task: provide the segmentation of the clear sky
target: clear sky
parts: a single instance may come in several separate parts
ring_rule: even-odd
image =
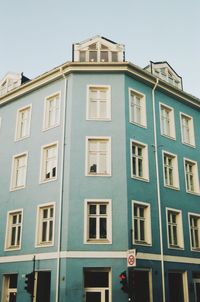
[[[28,78],[33,78],[71,59],[72,43],[80,42],[97,34],[102,35],[114,41],[125,44],[126,54],[126,60],[143,68],[151,61],[167,61],[183,79],[184,90],[200,98],[200,0],[123,0],[38,0],[0,0],[0,80],[8,71],[23,72]]]

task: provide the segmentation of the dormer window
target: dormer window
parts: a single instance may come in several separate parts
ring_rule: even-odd
[[[1,80],[0,81],[0,97],[4,95],[13,89],[20,86],[23,82],[24,83],[29,80],[29,79],[24,76],[23,75],[22,73],[18,74],[17,73],[13,73],[9,72],[10,73],[7,73],[5,77]]]
[[[156,76],[174,86],[177,88],[182,89],[182,79],[172,68],[167,62],[150,62],[150,65],[149,65],[143,69],[145,69],[149,71]]]
[[[113,62],[124,61],[124,46],[120,44],[118,44],[103,37],[97,36],[93,38],[81,43],[74,44],[73,49],[73,61],[80,62],[100,62],[104,63],[109,62]]]

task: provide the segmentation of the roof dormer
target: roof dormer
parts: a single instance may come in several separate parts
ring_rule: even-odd
[[[27,77],[23,76],[23,73],[16,73],[10,72],[6,74],[2,80],[0,80],[0,97],[4,95],[13,89],[20,86],[23,82],[24,83],[29,80]]]
[[[149,72],[158,77],[176,87],[183,90],[182,79],[173,69],[166,61],[164,62],[154,62],[150,61],[150,65],[149,65],[143,69],[150,71]]]
[[[72,60],[75,62],[102,62],[100,63],[109,62],[123,62],[124,60],[124,45],[114,42],[101,36],[96,36],[94,37],[79,43],[73,44],[73,56]]]

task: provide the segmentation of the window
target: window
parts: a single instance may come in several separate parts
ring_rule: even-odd
[[[111,139],[109,138],[87,138],[87,167],[87,175],[111,176]]]
[[[145,95],[139,93],[132,89],[129,89],[129,93],[130,115],[130,122],[142,126],[146,127],[146,104]]]
[[[143,180],[148,180],[149,176],[148,169],[148,149],[146,144],[143,144],[139,142],[131,140],[131,175],[133,178],[137,178]]]
[[[168,237],[168,244],[170,248],[183,248],[183,241],[182,222],[182,217],[181,212],[177,210],[167,209],[167,219]]]
[[[30,134],[30,130],[31,112],[31,105],[29,105],[25,107],[18,110],[17,113],[16,128],[15,139],[18,140],[28,137]]]
[[[49,181],[54,180],[57,178],[57,151],[58,153],[57,147],[58,147],[57,143],[53,143],[55,144],[48,145],[43,147],[42,150],[42,155],[41,174],[41,182]]]
[[[26,178],[27,164],[27,160],[28,154],[26,153],[22,153],[24,154],[20,154],[13,157],[12,167],[11,184],[11,190],[14,190],[24,188],[26,183]]]
[[[37,226],[36,241],[36,245],[39,246],[44,246],[51,245],[53,244],[54,232],[54,204],[46,204],[38,207],[37,220]]]
[[[174,112],[172,108],[168,106],[161,104],[160,105],[160,114],[161,130],[161,134],[167,136],[167,137],[175,139],[175,129],[174,116]]]
[[[150,209],[150,205],[146,203],[136,202],[138,201],[133,201],[132,207],[133,227],[133,244],[145,244],[143,245],[151,244],[151,224]]]
[[[88,89],[88,104],[87,117],[88,119],[97,120],[106,120],[111,119],[111,90],[109,86],[89,86]]]
[[[186,191],[190,193],[195,193],[199,194],[199,186],[198,171],[197,162],[195,161],[184,159],[185,173]]]
[[[99,269],[91,268],[87,268],[85,269],[84,270],[84,280],[85,298],[85,302],[97,301],[102,302],[111,302],[111,286],[110,282],[111,278],[110,273],[111,273],[109,268],[97,268]]]
[[[17,288],[18,274],[6,274],[4,275],[3,276],[3,280],[2,297],[2,301],[15,302],[17,301]]]
[[[16,210],[18,211],[9,212],[7,218],[7,224],[6,241],[5,248],[9,250],[14,249],[20,249],[21,247],[22,226],[22,210]]]
[[[112,220],[111,215],[111,201],[109,200],[86,200],[85,207],[85,243],[111,243],[111,228],[112,230],[111,223]]]
[[[45,107],[44,111],[45,113],[44,120],[43,129],[47,129],[52,128],[59,125],[60,119],[60,93],[56,93],[50,96],[45,99]]]
[[[179,182],[178,171],[178,167],[177,156],[171,153],[169,153],[163,152],[163,158],[164,176],[164,185],[171,188],[179,188]]]
[[[189,214],[189,222],[190,234],[191,246],[192,250],[200,250],[200,215],[193,214]]]
[[[195,146],[195,142],[194,131],[193,121],[192,117],[181,113],[180,118],[181,116],[181,129],[182,139],[182,143],[187,144],[193,146]]]

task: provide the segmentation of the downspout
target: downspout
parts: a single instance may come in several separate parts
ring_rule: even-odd
[[[162,226],[161,206],[160,189],[160,180],[159,175],[158,158],[158,154],[157,135],[156,120],[155,101],[155,89],[156,89],[159,82],[159,80],[157,77],[156,82],[152,90],[152,94],[153,112],[153,116],[154,136],[154,145],[156,172],[157,192],[158,213],[159,217],[159,226],[160,244],[161,264],[162,284],[162,290],[163,298],[163,302],[165,302],[165,284],[164,265],[163,245]]]
[[[60,275],[60,259],[62,235],[62,217],[63,201],[64,181],[64,169],[65,155],[65,151],[66,123],[66,118],[67,100],[68,80],[63,72],[61,66],[60,71],[64,79],[64,85],[63,106],[63,114],[62,119],[63,117],[62,124],[63,126],[62,131],[61,144],[62,144],[60,164],[60,192],[58,214],[58,225],[57,223],[58,229],[58,234],[57,238],[58,242],[57,253],[57,258],[56,279],[56,297],[55,302],[59,302],[60,286],[60,281],[59,283]]]

